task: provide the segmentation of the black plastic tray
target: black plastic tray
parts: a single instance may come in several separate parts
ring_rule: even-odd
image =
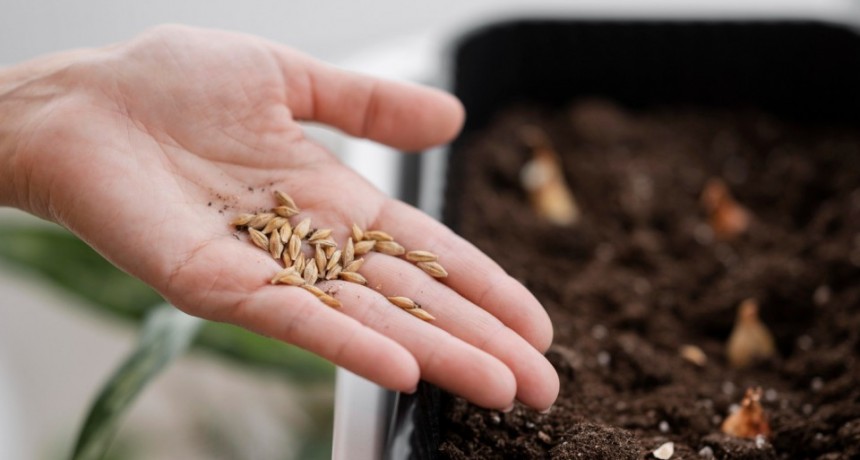
[[[461,182],[465,181],[460,164],[466,160],[460,151],[471,136],[482,129],[498,111],[522,102],[550,107],[562,107],[581,97],[603,97],[633,110],[672,105],[729,108],[760,108],[782,118],[813,124],[836,124],[860,127],[860,35],[845,26],[806,21],[691,21],[539,20],[529,19],[496,24],[476,31],[457,42],[453,54],[453,91],[464,103],[468,116],[462,135],[454,142],[448,164],[443,221],[457,232],[456,212]],[[392,459],[435,459],[444,428],[441,406],[445,393],[423,382],[416,395],[398,395],[393,407],[385,457]]]

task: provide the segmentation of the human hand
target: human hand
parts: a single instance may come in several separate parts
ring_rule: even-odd
[[[192,315],[233,324],[300,346],[387,388],[412,392],[420,377],[486,407],[504,409],[516,399],[536,409],[548,409],[558,394],[558,375],[542,355],[552,340],[550,319],[533,296],[481,252],[437,222],[406,204],[388,198],[304,135],[298,121],[316,121],[406,150],[423,148],[452,139],[462,123],[462,108],[454,98],[430,89],[373,79],[333,68],[287,48],[250,36],[172,26],[155,29],[132,41],[102,49],[70,52],[0,71],[0,159],[2,167],[1,201],[65,225],[116,265],[153,286],[172,304]],[[388,231],[408,249],[425,249],[437,253],[450,275],[439,283],[405,260],[370,253],[361,271],[369,281],[368,287],[332,280],[344,309],[331,310],[301,288],[269,285],[268,281],[280,266],[268,254],[234,237],[228,223],[237,213],[273,206],[271,191],[278,188],[292,195],[315,226],[333,228],[336,241],[345,242],[351,224]],[[420,321],[390,304],[384,296],[410,296],[437,318],[433,325]]]

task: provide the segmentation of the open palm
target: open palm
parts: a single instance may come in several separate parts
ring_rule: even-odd
[[[321,147],[306,139],[297,120],[317,121],[400,148],[419,149],[451,139],[462,123],[462,110],[455,99],[434,90],[372,79],[330,67],[289,49],[251,36],[164,26],[125,44],[61,56],[57,72],[20,88],[45,99],[17,144],[18,188],[27,190],[27,209],[67,226],[118,266],[149,283],[176,306],[193,315],[234,324],[300,346],[389,388],[410,392],[422,377],[485,407],[506,408],[515,398],[539,410],[549,407],[558,393],[558,378],[541,353],[548,347],[553,333],[546,314],[534,298],[477,249],[419,211],[383,195]],[[272,190],[289,192],[316,227],[334,228],[337,242],[344,244],[351,224],[386,230],[409,249],[425,249],[437,253],[450,275],[441,284],[404,259],[369,253],[362,270],[369,286],[327,280],[344,309],[329,309],[303,289],[268,284],[279,262],[234,234],[228,223],[238,213],[273,207]],[[438,319],[431,324],[420,321],[385,301],[392,294],[413,298]]]

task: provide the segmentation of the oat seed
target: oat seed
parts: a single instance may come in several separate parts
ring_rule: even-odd
[[[338,264],[333,267],[327,271],[325,278],[327,280],[332,280],[337,279],[340,274],[342,270],[342,266]]]
[[[315,263],[307,263],[303,271],[303,276],[306,283],[312,285],[317,283],[318,279],[319,272]]]
[[[230,225],[236,227],[244,227],[255,217],[254,214],[244,213],[237,216],[232,220],[231,219]]]
[[[267,213],[258,213],[248,222],[247,226],[258,230],[263,229],[269,222],[269,221],[275,217],[275,214],[271,213]]]
[[[332,229],[318,229],[313,232],[309,238],[309,242],[312,244],[316,244],[319,240],[328,239],[332,232]]]
[[[340,308],[342,307],[342,303],[334,297],[327,294],[325,294],[319,297],[318,297],[323,303],[333,308]]]
[[[363,232],[360,227],[359,228],[357,224],[353,223],[352,226],[352,237],[353,239],[356,243],[361,241],[364,239]]]
[[[344,267],[343,271],[352,272],[357,272],[363,264],[365,259],[361,258],[359,258]]]
[[[353,261],[355,253],[354,252],[354,245],[353,240],[350,236],[347,241],[345,248],[343,249],[341,258],[344,265],[349,265]]]
[[[417,304],[411,299],[407,297],[401,296],[386,297],[391,303],[400,308],[408,310],[409,309],[418,308],[418,304]]]
[[[315,248],[315,262],[319,273],[321,274],[325,272],[326,268],[327,259],[324,251],[321,246],[317,245]]]
[[[328,270],[332,269],[339,262],[341,258],[341,251],[339,250],[335,250],[335,251],[329,259],[325,267],[327,271]]]
[[[373,249],[376,243],[375,241],[371,240],[364,241],[360,241],[354,244],[354,255],[357,256],[365,255]]]
[[[312,294],[317,297],[321,297],[327,294],[316,286],[308,284],[303,284],[301,287]]]
[[[276,190],[274,193],[276,199],[280,205],[285,207],[294,209],[298,212],[299,209],[294,200],[287,194],[281,191]]]
[[[275,259],[280,259],[284,250],[284,246],[278,234],[274,232],[271,236],[269,240],[268,249],[271,255]]]
[[[301,252],[301,244],[302,246],[301,239],[294,232],[289,241],[288,246],[288,251],[290,259],[294,260],[298,257]]]

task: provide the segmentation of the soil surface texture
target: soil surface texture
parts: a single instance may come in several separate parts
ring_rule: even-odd
[[[441,457],[455,459],[533,458],[580,459],[646,459],[665,442],[674,442],[673,459],[860,459],[860,133],[857,129],[796,124],[753,111],[711,111],[673,108],[633,113],[603,101],[583,101],[568,109],[555,111],[522,107],[509,110],[462,148],[462,180],[454,183],[457,200],[446,209],[446,218],[457,231],[491,256],[535,294],[554,319],[555,340],[547,355],[561,377],[561,395],[549,414],[543,415],[519,405],[509,413],[481,409],[446,394],[443,405]],[[558,226],[539,216],[520,180],[523,167],[534,157],[522,127],[539,127],[559,156],[563,173],[581,214],[576,225]],[[777,354],[746,369],[730,367],[726,349],[740,304],[748,298],[757,301],[761,320],[773,335]],[[702,201],[707,182],[717,177],[751,218],[745,230],[733,237],[719,237]],[[773,434],[753,440],[721,433],[723,421],[740,403],[747,388],[762,387],[761,401]],[[707,361],[698,365],[680,354],[685,344],[700,348]]]

